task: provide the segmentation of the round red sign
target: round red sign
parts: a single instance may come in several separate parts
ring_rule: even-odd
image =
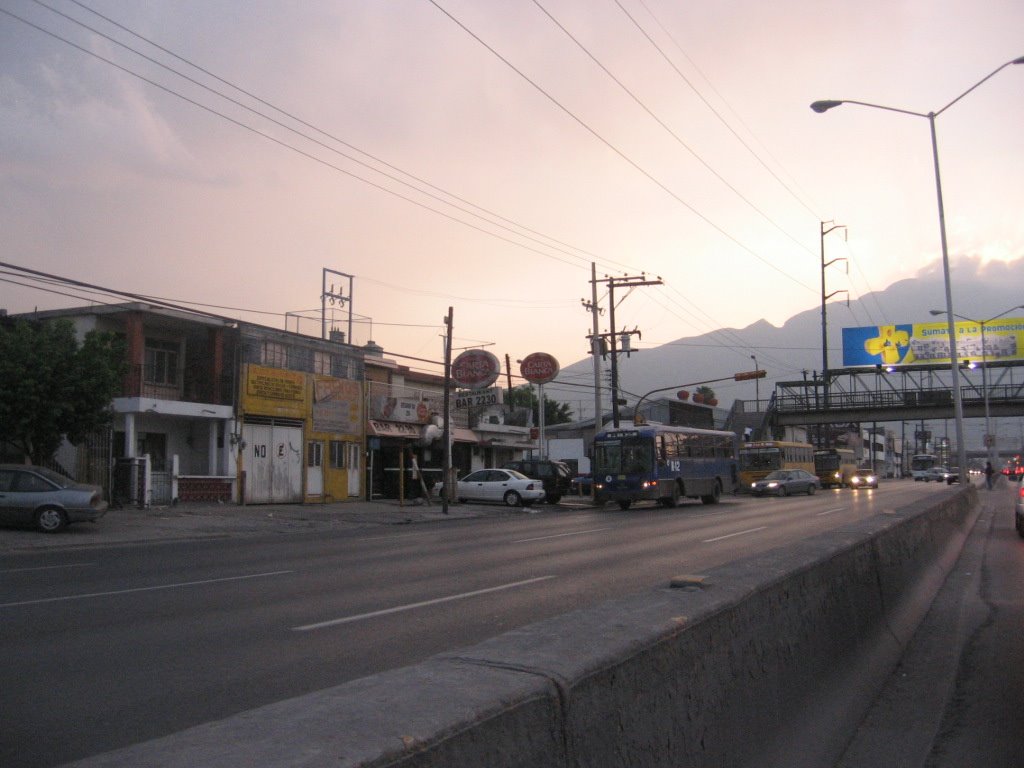
[[[470,389],[483,389],[494,383],[500,373],[500,365],[497,357],[488,351],[479,350],[467,350],[461,353],[451,364],[451,377],[458,385]]]
[[[552,381],[558,375],[560,368],[556,359],[551,354],[539,352],[528,355],[521,363],[521,374],[529,383],[542,384]]]

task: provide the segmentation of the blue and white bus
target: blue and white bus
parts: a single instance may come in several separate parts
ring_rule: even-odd
[[[596,502],[614,501],[625,511],[636,501],[653,500],[667,507],[674,507],[682,497],[698,498],[705,504],[716,504],[723,493],[733,493],[737,480],[737,436],[731,432],[653,424],[637,425],[628,424],[616,429],[604,431],[595,436],[592,471]]]

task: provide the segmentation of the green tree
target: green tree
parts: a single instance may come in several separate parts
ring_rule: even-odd
[[[526,384],[514,388],[505,392],[505,405],[509,407],[528,407],[532,411],[535,425],[539,425],[538,398],[534,386]],[[545,425],[550,425],[570,422],[572,418],[572,412],[568,404],[553,401],[545,395],[544,402]]]
[[[696,393],[702,396],[704,404],[715,399],[715,393],[713,389],[705,384],[696,388]]]
[[[124,342],[112,334],[90,331],[79,345],[71,321],[37,322],[17,320],[0,327],[0,431],[0,437],[37,464],[50,459],[60,445],[63,437],[74,443],[96,430],[109,424],[112,418],[111,401],[120,390],[126,366]]]

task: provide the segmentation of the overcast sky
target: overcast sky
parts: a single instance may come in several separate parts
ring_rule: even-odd
[[[166,0],[0,0],[0,261],[139,294],[157,296],[283,329],[287,313],[310,310],[300,329],[317,334],[323,268],[354,275],[355,343],[373,339],[391,352],[440,360],[444,315],[454,307],[455,348],[484,344],[501,359],[548,351],[565,365],[586,356],[591,262],[599,275],[659,276],[665,285],[617,292],[616,325],[642,331],[641,349],[722,327],[741,328],[763,318],[776,324],[821,302],[820,222],[846,225],[824,238],[827,260],[827,291],[859,296],[938,266],[939,231],[928,121],[850,104],[820,115],[807,106],[816,99],[851,99],[920,112],[937,111],[999,66],[1024,54],[1024,4],[1017,0],[818,1],[520,0]],[[957,259],[970,255],[975,265],[1024,257],[1024,67],[1011,65],[936,119],[956,303]],[[4,271],[0,305],[13,312],[83,304],[83,299],[13,284],[28,281]],[[842,325],[924,321],[930,318],[860,318],[831,314]],[[113,39],[177,71],[161,68]],[[345,328],[347,307],[333,316]]]

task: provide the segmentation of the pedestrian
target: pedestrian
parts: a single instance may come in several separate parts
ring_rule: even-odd
[[[990,461],[987,461],[984,471],[987,486],[988,490],[992,490],[993,486],[993,479],[995,471]]]

